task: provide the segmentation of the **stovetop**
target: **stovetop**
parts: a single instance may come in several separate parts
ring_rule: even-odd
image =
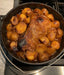
[[[35,1],[35,2],[41,2],[41,3],[44,3],[51,6],[58,11],[64,16],[63,12],[64,13],[64,3],[63,0],[60,1],[60,0],[57,1],[57,0],[47,0],[46,1],[44,0],[44,1],[39,1],[39,0],[32,0],[33,3]],[[17,61],[14,59],[13,61],[12,58],[8,55],[8,53],[6,53],[6,51],[4,50],[8,58],[10,58],[11,61],[13,62],[13,64],[15,64],[19,68],[25,71],[28,71],[28,72],[32,70],[37,70],[37,69],[41,69],[43,67],[47,66],[48,65],[34,66],[32,65],[32,66],[28,65],[19,62],[18,63],[16,63]],[[19,75],[20,75],[20,71],[17,70],[9,63],[9,61],[7,61],[7,59],[6,60],[7,63],[6,62],[5,75],[9,75],[10,74],[11,75],[12,74],[12,75],[16,75],[16,73],[19,73]],[[62,57],[59,61],[52,65],[52,67],[56,68],[54,66],[64,66],[64,57]],[[24,3],[27,2],[27,0],[22,1],[22,0],[14,0],[14,7],[18,6],[18,4]],[[1,20],[0,20],[0,27],[3,20],[2,18],[6,15],[0,15],[0,18]],[[1,43],[2,47],[4,49],[3,45]],[[28,3],[30,0],[28,0]],[[15,69],[15,71],[13,71]],[[13,73],[11,73],[12,71]],[[0,31],[2,31],[0,30]],[[56,67],[58,69],[58,68]],[[42,73],[40,75],[41,75]],[[50,69],[51,69],[51,68]],[[10,69],[11,69],[11,70]],[[10,71],[10,72],[9,71]],[[9,72],[9,73],[8,72]],[[23,74],[23,73],[22,73]],[[38,74],[37,74],[38,75]],[[60,75],[60,74],[59,75]]]

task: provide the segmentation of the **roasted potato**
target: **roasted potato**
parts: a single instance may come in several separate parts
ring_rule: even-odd
[[[58,27],[57,34],[57,38],[61,38],[63,35],[63,31],[59,28]]]
[[[48,34],[52,32],[57,33],[57,29],[53,27],[49,28],[51,29],[48,29],[47,33],[48,31]]]
[[[16,16],[13,16],[11,19],[12,26],[13,25],[17,25],[18,24],[18,20]]]
[[[52,27],[59,28],[60,26],[60,22],[57,20],[56,20],[52,23],[54,23],[54,26]]]
[[[52,49],[53,48],[58,49],[60,48],[60,43],[57,41],[53,41],[51,44]]]
[[[26,21],[25,21],[28,25],[30,22],[30,17],[26,18]]]
[[[13,50],[16,46],[17,48],[17,42],[13,41],[10,43],[10,48]]]
[[[53,41],[55,39],[56,35],[54,32],[50,32],[47,36],[50,41]]]
[[[12,31],[8,31],[7,34],[7,39],[9,39],[10,41],[11,37]]]
[[[26,16],[30,16],[32,12],[33,11],[29,8],[25,8],[22,10],[22,14],[25,14]]]
[[[11,31],[12,29],[12,25],[13,24],[9,23],[6,28],[8,30],[6,31]]]
[[[43,44],[47,45],[49,43],[49,39],[46,37],[41,37],[40,40]]]
[[[52,21],[54,21],[54,17],[53,14],[48,14],[47,17]]]
[[[22,14],[20,14],[20,21],[25,21],[26,19],[26,15]]]
[[[49,47],[49,49],[48,47],[46,52],[50,55],[49,56],[53,55],[56,51],[56,49],[54,48]]]
[[[47,50],[47,46],[43,44],[38,44],[36,48],[36,50],[38,53],[42,53],[46,51]]]
[[[33,12],[39,14],[37,15],[42,15],[42,11],[38,8],[37,8],[33,10]]]
[[[18,39],[18,34],[16,32],[12,32],[10,40],[11,39],[13,41],[17,41]]]
[[[43,15],[46,15],[47,16],[49,12],[48,11],[46,8],[43,8],[42,11]]]
[[[27,27],[27,25],[23,22],[19,22],[21,23],[18,23],[17,27],[16,25],[16,30],[18,34],[21,34],[25,32]]]
[[[33,51],[32,53],[32,51],[28,51],[27,50],[26,55],[27,60],[32,61],[37,57],[37,52]]]

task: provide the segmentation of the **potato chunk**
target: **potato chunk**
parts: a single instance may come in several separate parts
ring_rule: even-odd
[[[27,26],[24,22],[20,22],[16,27],[17,33],[20,34],[24,33],[26,30]]]
[[[43,44],[47,45],[49,43],[49,39],[46,37],[41,37],[40,40]]]
[[[37,52],[33,51],[34,52],[30,51],[27,51],[26,53],[26,57],[29,61],[33,61],[37,56]]]
[[[11,40],[16,41],[18,40],[18,34],[15,32],[14,31],[11,35]]]
[[[17,25],[18,24],[18,20],[16,16],[13,16],[11,19],[12,26],[13,25]]]
[[[29,8],[25,8],[22,10],[22,14],[25,14],[26,16],[30,16],[32,12],[33,11]]]
[[[54,26],[55,28],[59,28],[60,26],[60,22],[57,20],[54,21]]]
[[[47,16],[49,12],[48,11],[46,8],[43,8],[42,11],[43,15],[46,15]]]
[[[60,48],[60,43],[57,41],[53,41],[51,44],[52,49],[53,48],[58,49]]]
[[[17,42],[13,41],[10,43],[10,48],[13,50],[16,46],[17,48]]]
[[[52,21],[54,21],[54,17],[53,14],[48,14],[47,17]]]
[[[7,38],[10,40],[12,32],[13,31],[8,31],[7,34]]]
[[[6,28],[8,30],[6,31],[11,31],[12,29],[12,25],[13,24],[9,23]]]
[[[63,36],[63,32],[59,27],[57,31],[58,32],[57,37],[57,38],[61,38]]]
[[[53,41],[55,39],[56,35],[54,32],[50,32],[48,35],[48,39],[51,41]]]
[[[20,19],[21,21],[25,21],[26,19],[26,15],[22,14],[20,14]]]
[[[49,47],[49,49],[48,47],[46,52],[50,55],[49,56],[53,55],[56,51],[56,49],[54,48]]]
[[[42,44],[38,44],[36,50],[38,53],[42,53],[46,51],[47,49],[46,45]]]
[[[43,14],[41,13],[43,12],[39,9],[37,8],[33,10],[33,12],[38,14],[39,15]]]

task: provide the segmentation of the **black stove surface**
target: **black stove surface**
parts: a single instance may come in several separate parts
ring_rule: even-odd
[[[32,2],[36,1],[34,2],[39,2],[47,4],[51,6],[57,10],[58,11],[64,16],[63,12],[64,14],[64,4],[63,0],[59,1],[61,0],[56,1],[58,0],[45,0],[47,1],[43,0],[42,1],[36,0],[32,0]],[[5,52],[8,57],[13,63],[14,64],[21,69],[25,71],[27,71],[36,70],[41,68],[45,66],[45,65],[37,66],[29,65],[21,63],[14,59],[11,59],[13,58],[9,56],[8,53],[6,53],[6,52],[2,44],[1,44],[3,48],[3,49]],[[16,73],[9,69],[9,66],[13,66],[6,60],[7,61],[5,71],[5,75],[16,75]],[[55,66],[53,65],[58,66],[64,66],[64,62],[63,64],[64,60],[64,57],[62,57],[59,62],[58,62],[52,65]],[[27,1],[27,0],[21,1],[23,0],[14,0],[14,7],[15,7],[19,4],[27,2]],[[0,27],[1,29],[1,24],[3,19],[1,19],[5,16],[1,15],[0,16]],[[31,0],[28,0],[28,3],[29,1]],[[1,40],[1,36],[0,38]],[[47,65],[49,64],[45,64]],[[1,31],[1,30],[0,29],[0,31]],[[13,69],[13,68],[12,67],[12,69]],[[13,72],[13,73],[12,74],[12,72]]]

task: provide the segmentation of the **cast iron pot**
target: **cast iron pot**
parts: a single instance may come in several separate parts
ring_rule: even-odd
[[[20,11],[21,13],[21,10],[27,7],[31,8],[32,9],[37,8],[42,9],[43,8],[47,8],[49,12],[53,14],[55,18],[56,19],[60,21],[61,25],[61,28],[64,32],[64,20],[62,16],[59,12],[55,10],[51,7],[47,5],[42,3],[31,2],[29,3],[24,3],[15,8],[14,8],[10,11],[8,13],[5,17],[3,21],[2,28],[1,27],[2,33],[2,41],[3,45],[5,48],[5,49],[11,57],[18,61],[22,63],[33,65],[40,65],[51,64],[52,63],[62,56],[64,51],[63,52],[64,44],[64,34],[61,41],[61,45],[60,48],[50,60],[43,62],[31,62],[21,59],[17,58],[15,54],[11,52],[10,52],[9,48],[10,49],[7,42],[6,31],[6,27],[10,20],[12,16],[13,16],[19,13]]]

